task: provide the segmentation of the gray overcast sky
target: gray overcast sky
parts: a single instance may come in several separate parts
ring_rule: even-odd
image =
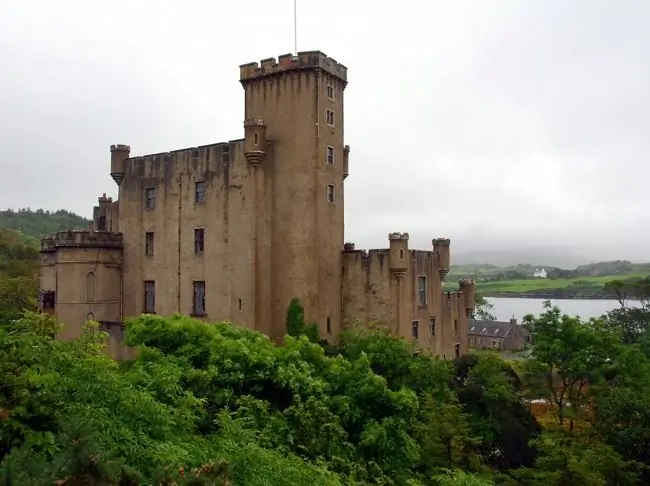
[[[299,0],[299,50],[320,49],[348,67],[350,83],[346,91],[346,143],[351,144],[351,174],[346,183],[346,239],[355,241],[358,247],[384,247],[389,231],[409,231],[413,245],[428,249],[432,236],[449,236],[456,252],[517,246],[573,246],[589,258],[650,259],[650,229],[647,221],[650,135],[650,0],[473,0],[376,2],[343,0]],[[289,52],[293,49],[292,0],[229,2],[201,0],[1,0],[0,5],[0,207],[65,208],[89,216],[98,194],[118,192],[109,175],[109,143],[127,143],[135,156],[242,137],[243,91],[238,82],[238,65]]]

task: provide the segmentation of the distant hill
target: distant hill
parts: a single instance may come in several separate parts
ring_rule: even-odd
[[[90,221],[79,215],[66,210],[50,211],[39,209],[35,210],[27,209],[10,210],[0,211],[0,228],[4,228],[21,231],[26,237],[37,238],[62,230],[87,228]]]
[[[501,267],[515,266],[521,264],[537,265],[548,267],[571,269],[579,265],[592,262],[600,262],[610,259],[601,253],[585,249],[567,246],[535,245],[531,246],[491,248],[480,248],[464,251],[459,250],[453,251],[451,256],[452,264],[462,265],[487,263]]]
[[[635,263],[625,260],[617,260],[615,261],[597,262],[584,265],[580,265],[573,269],[568,269],[545,265],[518,264],[518,265],[499,266],[491,264],[474,264],[452,265],[450,271],[450,280],[462,278],[473,278],[480,282],[520,279],[531,279],[536,268],[544,268],[547,272],[549,278],[599,277],[638,274],[650,274],[650,263]]]

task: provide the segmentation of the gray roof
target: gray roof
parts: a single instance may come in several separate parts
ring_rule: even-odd
[[[505,338],[510,332],[514,324],[510,322],[502,321],[478,320],[470,319],[468,325],[468,334],[475,336],[500,337]]]

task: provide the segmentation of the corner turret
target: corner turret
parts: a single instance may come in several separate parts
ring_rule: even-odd
[[[253,167],[257,167],[266,157],[267,134],[267,127],[263,119],[249,119],[244,122],[245,136],[244,144],[245,146],[245,156],[247,160]]]
[[[130,146],[120,144],[110,145],[111,159],[111,176],[118,186],[120,186],[125,176],[126,162],[130,155]]]
[[[438,270],[441,280],[445,278],[449,272],[450,266],[450,240],[445,238],[432,239],[432,243],[434,252],[438,254]]]
[[[349,175],[349,158],[350,148],[349,144],[344,146],[343,155],[343,178],[345,181]]]
[[[390,246],[389,249],[389,267],[391,272],[399,279],[403,277],[408,269],[408,261],[409,251],[408,247],[409,233],[392,232],[388,236]]]
[[[465,309],[468,315],[469,315],[474,308],[476,304],[476,299],[475,282],[472,280],[462,279],[458,281],[459,286],[459,290],[464,293],[464,303]]]

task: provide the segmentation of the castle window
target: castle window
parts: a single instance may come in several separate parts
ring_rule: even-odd
[[[193,281],[193,299],[192,314],[195,316],[206,316],[205,303],[205,281]]]
[[[204,248],[205,242],[204,240],[205,230],[201,228],[194,230],[194,245],[195,253],[202,253],[204,252]]]
[[[334,111],[330,109],[327,109],[326,112],[326,122],[328,126],[334,127]]]
[[[93,272],[89,272],[86,277],[86,302],[95,302],[95,275]]]
[[[326,158],[327,164],[332,165],[334,164],[334,148],[330,146],[328,146],[326,150]]]
[[[146,232],[145,235],[145,255],[148,256],[153,256],[154,254],[154,233],[152,232]]]
[[[153,188],[149,188],[145,189],[145,209],[146,209],[150,210],[155,208],[156,202],[156,189],[155,187]]]
[[[335,185],[331,184],[327,186],[327,200],[328,202],[333,204],[335,201]]]
[[[331,85],[327,85],[326,90],[327,94],[327,98],[331,100],[334,100],[334,87]]]
[[[436,332],[436,319],[435,317],[431,317],[429,323],[429,328],[430,336],[435,336]]]
[[[326,326],[327,332],[329,334],[331,334],[332,331],[331,326],[331,319],[328,315],[326,322]]]
[[[144,306],[143,313],[155,313],[155,281],[149,280],[144,281]]]
[[[404,258],[404,250],[402,249],[400,249],[400,259]]]
[[[418,276],[418,298],[420,306],[427,306],[427,276]]]
[[[455,357],[458,358],[460,357],[460,345],[461,344],[457,343],[455,345]]]
[[[206,190],[206,185],[205,181],[199,181],[195,183],[195,202],[198,203],[203,203],[205,202]]]
[[[419,323],[416,319],[415,321],[412,321],[412,338],[414,339],[418,339],[419,329]]]

